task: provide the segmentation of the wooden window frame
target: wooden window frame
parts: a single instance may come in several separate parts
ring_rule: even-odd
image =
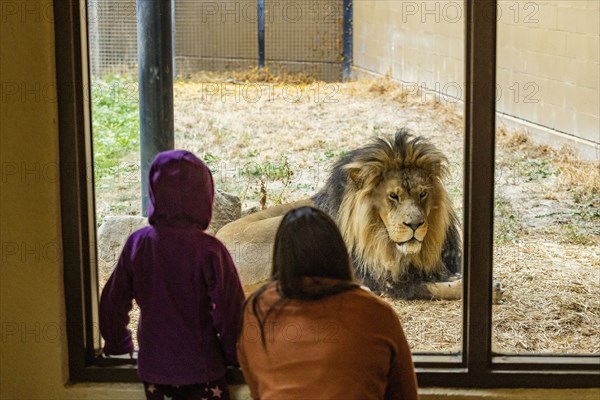
[[[496,42],[496,0],[465,0],[466,30],[466,79],[467,95],[465,101],[464,263],[463,353],[455,355],[414,355],[420,387],[523,388],[552,388],[597,387],[600,376],[600,356],[497,355],[492,352],[491,296],[493,251]],[[87,28],[81,17],[83,0],[54,0],[59,122],[61,200],[64,271],[70,380],[84,382],[138,382],[136,367],[127,359],[98,359],[95,353],[98,341],[97,316],[98,292],[92,288],[97,288],[95,219],[89,100],[90,92],[87,56]]]

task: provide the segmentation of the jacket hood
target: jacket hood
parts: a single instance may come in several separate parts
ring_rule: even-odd
[[[149,175],[149,195],[148,220],[151,225],[170,225],[174,226],[195,225],[204,230],[210,223],[212,215],[212,209],[214,194],[214,188],[212,176],[206,164],[190,152],[181,150],[173,150],[159,153],[155,158],[150,168]]]

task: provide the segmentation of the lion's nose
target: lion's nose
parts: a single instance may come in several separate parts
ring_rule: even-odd
[[[404,224],[405,225],[409,227],[414,231],[416,231],[422,224],[423,226],[424,221],[419,221],[421,222],[403,222]]]

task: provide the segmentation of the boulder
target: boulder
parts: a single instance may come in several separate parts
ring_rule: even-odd
[[[207,229],[207,232],[214,235],[220,228],[228,223],[241,218],[241,200],[236,196],[217,189],[215,192],[214,198],[213,213],[211,223]]]
[[[105,218],[102,224],[98,230],[98,269],[101,279],[106,278],[112,271],[116,265],[123,247],[128,237],[135,231],[147,225],[147,218],[139,216],[110,216]]]
[[[98,268],[101,282],[105,281],[112,272],[116,265],[123,247],[128,237],[135,231],[147,225],[147,218],[140,216],[110,216],[105,218],[102,224],[98,230]],[[216,190],[215,195],[213,209],[213,217],[210,225],[207,229],[207,232],[214,235],[216,231],[226,224],[241,217],[241,204],[240,200],[237,196],[229,194],[220,190]]]

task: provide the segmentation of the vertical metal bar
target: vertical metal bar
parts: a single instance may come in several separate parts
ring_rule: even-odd
[[[466,44],[465,155],[465,213],[464,217],[465,229],[465,293],[464,348],[469,375],[474,379],[490,371],[491,363],[491,318],[493,243],[494,192],[495,98],[496,62],[496,15],[497,0],[466,0],[466,24],[465,28]]]
[[[265,0],[257,0],[257,8],[258,16],[257,14],[258,28],[258,65],[261,70],[265,67]]]
[[[171,1],[137,0],[138,36],[138,64],[140,111],[141,178],[142,182],[142,214],[147,215],[148,197],[148,184],[147,179],[149,167],[156,153],[174,148],[173,94],[173,66]]]
[[[353,60],[353,0],[343,0],[343,48],[342,71],[342,77],[344,81],[348,80],[351,75],[351,68]]]
[[[176,19],[176,7],[175,0],[171,0],[172,23],[172,54],[173,76],[174,80],[177,76],[176,59],[177,54],[176,39],[176,32],[177,28]]]

